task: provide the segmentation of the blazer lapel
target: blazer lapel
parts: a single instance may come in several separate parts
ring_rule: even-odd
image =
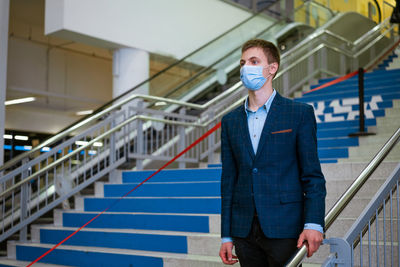
[[[267,137],[271,131],[272,127],[275,123],[277,118],[279,106],[281,104],[282,98],[277,92],[272,103],[265,122],[261,135],[256,155],[256,159],[262,150],[264,145],[265,145]]]
[[[243,109],[241,113],[240,125],[240,126],[242,133],[244,144],[248,151],[252,159],[253,161],[255,157],[255,155],[252,145],[249,132],[248,125],[247,116],[245,111],[244,110],[244,106]]]

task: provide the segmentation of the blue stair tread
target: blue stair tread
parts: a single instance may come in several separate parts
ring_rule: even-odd
[[[340,90],[340,88],[330,88],[328,87],[324,93],[318,91],[306,94],[303,97],[294,99],[297,101],[305,103],[310,102],[326,101],[339,99],[350,98],[358,98],[358,90]],[[396,85],[390,85],[385,87],[383,86],[365,87],[364,93],[365,101],[369,101],[372,96],[381,96],[383,100],[388,100],[395,98],[399,98],[400,86]]]
[[[114,212],[144,212],[167,213],[174,213],[219,214],[221,203],[220,197],[200,198],[125,198],[121,199],[117,198],[84,198],[84,211],[102,211],[113,204],[115,204],[107,211]]]
[[[139,250],[164,252],[175,253],[187,253],[187,236],[182,235],[153,234],[122,232],[98,231],[91,231],[81,230],[63,244],[63,245],[96,247],[113,248]],[[74,232],[76,229],[72,230],[64,229],[40,229],[40,241],[44,244],[56,244]]]
[[[359,145],[358,138],[353,138],[347,137],[349,138],[332,138],[322,139],[318,139],[318,147],[321,148],[336,147],[336,148],[353,146],[357,146]]]
[[[99,228],[122,229],[160,230],[165,231],[173,231],[194,232],[205,233],[209,232],[209,217],[202,215],[172,214],[154,214],[132,213],[115,213],[105,212],[95,220],[89,224],[86,228]],[[80,227],[95,216],[97,215],[97,212],[65,212],[62,214],[63,218],[63,227]]]
[[[185,182],[163,183],[152,183],[148,182],[144,184],[139,187],[134,191],[127,196],[130,197],[143,196],[154,197],[167,197],[182,196],[180,197],[188,196],[186,197],[204,196],[215,197],[220,196],[220,181],[213,181],[211,182]],[[136,183],[128,184],[128,183],[122,184],[104,184],[104,197],[120,197],[124,195],[132,189],[137,185]]]
[[[394,70],[377,70],[370,72],[364,73],[364,78],[366,78],[366,79],[378,76],[380,77],[385,76],[392,76],[398,74],[400,74],[400,70],[396,69],[392,69]],[[333,80],[339,77],[330,77],[328,78],[323,78],[318,80],[318,84],[322,84]],[[348,80],[355,79],[353,80],[358,80],[358,76],[356,76],[351,78]]]
[[[318,154],[320,159],[329,158],[347,158],[348,156],[348,149],[346,148],[318,148]]]
[[[74,266],[119,266],[123,267],[136,266],[153,266],[151,267],[163,266],[163,262],[162,258],[138,255],[130,255],[126,253],[114,251],[110,252],[92,251],[66,249],[64,246],[60,246],[38,262],[46,263],[50,263]],[[39,256],[45,253],[49,249],[49,245],[37,246],[33,246],[17,244],[16,249],[16,256],[17,260],[29,261],[33,261]]]
[[[170,170],[164,170],[160,172],[154,176],[148,181],[157,182],[168,182],[191,181],[219,181],[221,174],[221,169],[217,168],[210,169],[192,169]],[[136,183],[142,181],[154,173],[156,171],[132,171],[130,172],[123,172],[123,183]]]
[[[322,123],[318,123],[317,126],[318,131],[329,129],[339,128],[350,127],[355,127],[359,125],[359,121],[357,120],[345,120],[347,121],[328,122]],[[376,125],[376,120],[375,118],[373,119],[366,119],[365,122],[365,126],[372,126]]]
[[[217,168],[221,167],[221,164],[220,163],[217,163],[213,164],[208,164],[207,167],[210,168]]]

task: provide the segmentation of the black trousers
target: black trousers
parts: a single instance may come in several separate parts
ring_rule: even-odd
[[[283,266],[297,250],[297,239],[274,239],[268,238],[264,235],[257,217],[256,215],[253,220],[252,227],[248,237],[244,238],[233,238],[236,254],[238,256],[239,262],[241,267],[276,267]]]

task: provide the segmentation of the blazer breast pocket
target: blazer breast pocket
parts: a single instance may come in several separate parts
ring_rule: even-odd
[[[271,134],[278,134],[291,133],[292,131],[292,129],[286,129],[282,130],[276,131],[271,132]]]
[[[270,145],[274,144],[275,145],[283,146],[284,145],[289,145],[291,148],[290,143],[291,145],[294,141],[294,139],[293,130],[290,128],[280,128],[283,130],[278,130],[270,132],[270,141],[271,141]]]

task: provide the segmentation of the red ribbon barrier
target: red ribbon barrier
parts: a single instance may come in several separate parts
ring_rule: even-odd
[[[358,70],[333,80],[322,85],[318,87],[303,93],[303,95],[312,92],[325,88],[343,81],[348,79],[358,74]],[[393,46],[389,48],[385,54],[383,55],[367,68],[363,71],[365,72],[369,71],[386,57],[400,44],[400,40],[398,40]]]
[[[312,92],[325,88],[343,81],[355,76],[356,75],[358,74],[358,70],[353,72],[352,72],[346,75],[335,79],[322,85],[318,87],[303,93],[304,96],[306,94]]]
[[[57,244],[33,261],[28,265],[25,267],[29,267],[31,266],[43,258],[73,236],[85,227],[95,220],[102,214],[108,210],[120,201],[146,182],[161,171],[192,148],[209,136],[212,133],[217,130],[221,125],[221,121],[214,126],[214,127],[209,130],[203,135],[177,155],[152,174],[131,190],[117,200],[90,220],[83,225],[74,232]]]

